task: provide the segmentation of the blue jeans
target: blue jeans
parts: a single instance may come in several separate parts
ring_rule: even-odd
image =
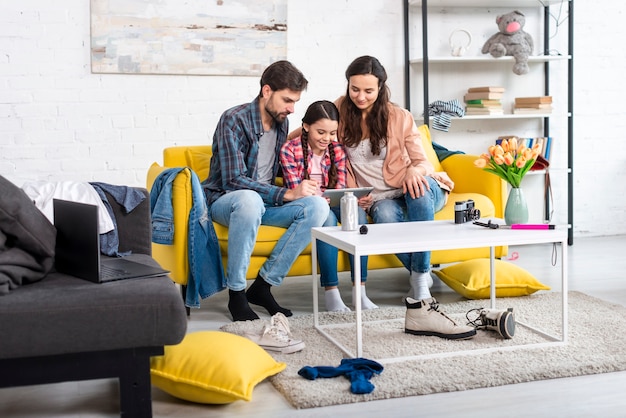
[[[326,200],[318,196],[305,197],[279,206],[265,205],[259,194],[251,190],[239,190],[224,194],[211,204],[211,215],[213,220],[228,227],[228,260],[226,272],[228,289],[239,291],[246,289],[246,275],[260,224],[288,228],[277,242],[272,252],[261,268],[259,274],[265,281],[274,286],[280,285],[296,259],[311,241],[310,228],[322,226],[328,216],[329,210]]]
[[[370,209],[370,215],[375,223],[407,222],[414,221],[426,221],[434,219],[434,214],[443,208],[445,201],[445,193],[433,178],[427,177],[431,189],[424,194],[426,195],[413,199],[408,192],[399,198],[393,199],[386,199],[375,202]],[[430,252],[416,252],[410,253],[395,254],[398,258],[407,269],[411,272],[428,272],[430,269]]]
[[[320,281],[322,287],[338,286],[338,281],[337,268],[338,252],[337,248],[324,242],[317,241],[317,248],[318,260],[320,268]],[[340,217],[340,207],[331,207],[331,210],[323,226],[336,226]],[[361,282],[364,283],[367,279],[367,265],[368,259],[366,255],[361,258]],[[358,207],[358,225],[367,224],[367,216],[364,210]],[[354,259],[353,255],[349,255],[349,259],[351,270],[351,275],[353,281],[354,279],[354,269],[353,267]]]

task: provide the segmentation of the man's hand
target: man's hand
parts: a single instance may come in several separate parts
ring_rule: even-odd
[[[409,167],[405,176],[403,183],[403,192],[405,193],[409,192],[410,196],[413,198],[421,197],[425,194],[427,190],[431,190],[429,184],[425,176],[421,173],[421,169],[418,167]]]
[[[296,188],[287,190],[285,194],[283,199],[286,201],[291,201],[296,200],[303,197],[312,196],[316,194],[318,189],[317,182],[313,180],[303,180]]]

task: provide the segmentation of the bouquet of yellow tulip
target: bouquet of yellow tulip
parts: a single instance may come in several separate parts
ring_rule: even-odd
[[[525,144],[518,144],[518,137],[510,137],[512,138],[502,140],[501,144],[489,146],[488,153],[483,154],[474,162],[475,166],[489,172],[497,175],[509,183],[514,188],[519,188],[522,180],[527,171],[531,168],[540,152],[538,143],[531,148],[526,147]]]

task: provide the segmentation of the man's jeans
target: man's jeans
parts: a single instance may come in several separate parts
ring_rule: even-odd
[[[317,251],[320,270],[320,281],[322,287],[338,286],[338,281],[337,268],[338,252],[337,248],[331,245],[321,241],[317,241]],[[323,226],[336,226],[340,217],[340,207],[332,207],[327,219]],[[361,259],[361,282],[364,283],[367,279],[367,267],[368,257],[364,255]],[[364,210],[358,207],[358,225],[367,224],[367,216]],[[349,258],[352,280],[354,280],[354,269],[353,267],[354,257],[349,254]]]
[[[240,291],[246,289],[246,275],[260,224],[288,228],[278,241],[272,252],[261,268],[259,274],[268,283],[275,286],[280,285],[297,258],[311,241],[311,228],[322,226],[328,216],[329,208],[326,200],[318,196],[311,196],[288,202],[281,206],[266,206],[257,192],[249,190],[239,190],[223,195],[210,205],[211,215],[213,220],[229,228],[228,243],[228,262],[226,271],[228,288],[235,291]]]
[[[370,215],[375,223],[383,223],[433,220],[435,213],[442,209],[445,203],[445,193],[433,178],[427,177],[431,189],[426,191],[425,195],[414,199],[407,193],[400,198],[392,199],[386,199],[375,202],[370,209]],[[416,252],[410,253],[395,254],[398,258],[407,269],[411,272],[426,272],[430,271],[430,252]]]

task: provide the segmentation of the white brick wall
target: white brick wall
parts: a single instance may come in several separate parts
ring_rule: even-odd
[[[89,2],[84,0],[24,0],[20,1],[0,0],[0,174],[19,185],[30,180],[55,180],[101,181],[119,184],[144,185],[146,170],[153,161],[161,162],[162,148],[173,145],[210,143],[213,130],[221,112],[230,106],[251,100],[258,92],[258,79],[253,77],[99,75],[90,73]],[[626,174],[626,146],[622,136],[626,123],[623,113],[624,89],[621,82],[626,53],[614,41],[625,36],[621,3],[602,0],[592,3],[576,1],[575,76],[575,236],[626,234],[626,222],[623,179]],[[348,63],[362,53],[377,56],[387,68],[393,101],[403,104],[402,1],[319,0],[314,2],[294,1],[289,4],[288,58],[306,74],[311,84],[291,119],[292,127],[297,125],[307,104],[321,98],[334,99],[346,90],[343,74]],[[611,28],[610,36],[599,28]]]

